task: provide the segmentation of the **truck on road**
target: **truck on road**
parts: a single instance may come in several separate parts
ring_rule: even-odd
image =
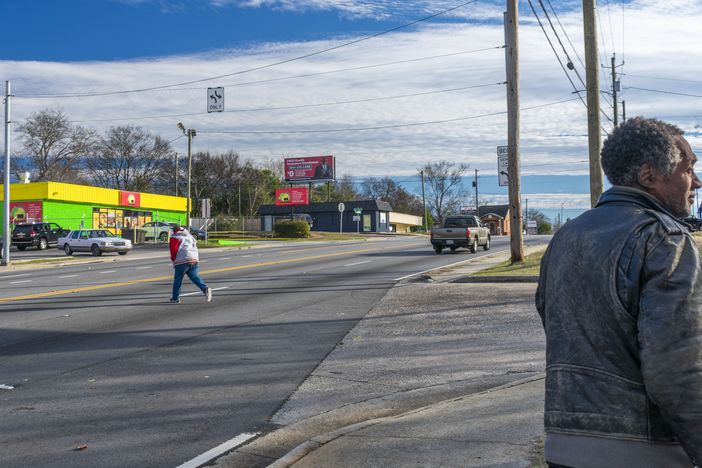
[[[443,225],[439,228],[435,227],[431,229],[431,243],[436,253],[440,254],[444,248],[450,248],[453,252],[458,248],[468,248],[472,254],[477,251],[478,246],[482,246],[485,251],[489,250],[491,241],[489,229],[485,227],[476,216],[464,215],[453,215],[445,218]]]

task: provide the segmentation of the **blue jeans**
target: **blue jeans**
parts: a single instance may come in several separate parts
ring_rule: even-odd
[[[180,295],[183,277],[187,274],[188,278],[203,292],[208,288],[198,275],[198,263],[190,264],[184,263],[175,266],[173,289],[172,299],[177,300]]]

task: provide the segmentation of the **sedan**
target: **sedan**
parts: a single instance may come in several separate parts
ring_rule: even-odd
[[[100,256],[104,252],[116,252],[120,255],[126,255],[132,247],[131,241],[119,237],[107,230],[101,229],[82,229],[71,231],[66,237],[58,238],[58,246],[64,250],[67,255],[71,255],[75,252],[90,252],[95,256]]]

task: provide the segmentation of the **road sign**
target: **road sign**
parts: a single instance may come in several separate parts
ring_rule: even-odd
[[[359,207],[353,209],[356,214],[360,214],[362,212],[362,208],[357,208]]]
[[[498,156],[498,186],[508,186],[508,156]]]
[[[207,113],[216,112],[224,112],[224,87],[219,87],[217,88],[208,88],[207,95]]]
[[[500,156],[507,156],[508,154],[508,146],[498,146],[497,149],[497,155]]]
[[[362,219],[361,218],[360,216],[353,216],[353,219],[351,220],[358,222]]]
[[[338,208],[339,212],[343,212],[345,210],[345,206],[344,203],[339,203]]]
[[[209,199],[202,199],[202,214],[204,218],[208,218],[210,217],[211,199],[207,198]]]

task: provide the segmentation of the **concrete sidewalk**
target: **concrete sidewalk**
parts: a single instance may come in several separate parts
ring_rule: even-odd
[[[408,467],[413,466],[445,468],[449,467],[524,468],[536,463],[540,455],[543,430],[544,374],[515,382],[481,393],[450,400],[398,416],[376,419],[354,425],[311,439],[272,464],[269,468],[319,468]]]
[[[350,332],[272,417],[271,422],[282,425],[214,462],[217,468],[348,467],[536,467],[542,451],[544,355],[543,330],[533,305],[534,283],[463,284],[467,275],[507,260],[511,253],[502,252],[464,261],[456,254],[457,262],[449,267],[410,277],[397,284]],[[525,256],[546,248],[544,244],[526,247]]]

